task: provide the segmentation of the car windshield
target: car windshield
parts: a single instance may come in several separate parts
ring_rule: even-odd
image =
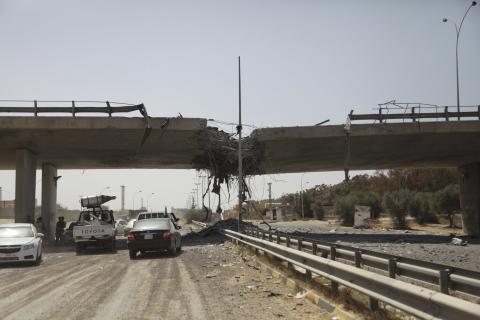
[[[32,228],[27,226],[28,227],[0,227],[0,238],[8,238],[27,237],[32,237],[34,236]]]
[[[169,220],[165,219],[145,219],[147,220],[137,221],[133,226],[137,229],[151,229],[168,230],[170,229]]]

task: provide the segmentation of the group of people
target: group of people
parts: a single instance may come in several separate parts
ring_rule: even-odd
[[[61,217],[58,217],[58,221],[56,222],[55,233],[55,244],[57,245],[63,243],[64,239],[64,235],[66,224],[66,223],[63,216],[59,216]],[[36,228],[39,233],[43,233],[46,229],[44,225],[41,217],[38,217],[35,222],[34,224]],[[31,220],[30,216],[27,217],[29,221]]]

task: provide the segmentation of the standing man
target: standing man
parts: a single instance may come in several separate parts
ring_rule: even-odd
[[[58,217],[58,220],[56,224],[55,239],[55,244],[58,245],[58,243],[63,244],[64,232],[64,230],[66,226],[66,224],[63,216],[59,216],[61,217]]]

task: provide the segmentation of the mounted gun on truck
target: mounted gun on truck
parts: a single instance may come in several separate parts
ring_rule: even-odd
[[[86,209],[81,211],[77,222],[73,229],[73,238],[76,245],[76,250],[77,254],[81,254],[87,246],[103,247],[113,252],[116,250],[115,239],[116,232],[115,229],[115,222],[112,210],[108,210],[101,207],[101,205],[117,198],[114,196],[101,195],[97,196],[91,196],[85,197],[80,200],[82,208]]]

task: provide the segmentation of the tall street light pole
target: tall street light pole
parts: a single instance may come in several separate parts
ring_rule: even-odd
[[[467,15],[471,8],[477,4],[476,1],[473,1],[468,8],[465,13],[461,21],[460,26],[458,26],[456,22],[452,21],[455,27],[456,31],[456,74],[457,96],[457,104],[458,120],[460,120],[460,103],[459,82],[459,70],[458,53],[458,49],[460,33],[463,25],[463,23]],[[443,18],[442,22],[446,22],[445,23],[449,21],[447,18]]]
[[[243,179],[242,142],[242,127],[241,96],[241,59],[239,55],[238,60],[238,88],[239,92],[238,99],[239,97],[238,104],[238,110],[239,120],[237,128],[238,138],[238,179],[239,183],[238,188],[238,205],[239,209],[238,216],[238,232],[241,232],[242,210],[243,200],[244,202],[243,195]]]

